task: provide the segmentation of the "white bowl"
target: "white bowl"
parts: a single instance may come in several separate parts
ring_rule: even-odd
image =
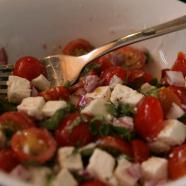
[[[180,16],[186,14],[186,6],[185,4],[175,0],[91,0],[43,0],[45,1],[33,0],[28,1],[22,0],[0,0],[0,47],[5,47],[8,53],[10,63],[14,63],[20,56],[29,55],[40,57],[59,51],[59,46],[63,46],[70,40],[77,38],[83,38],[87,39],[97,46],[98,45],[105,42],[149,26],[167,21]],[[156,60],[156,63],[151,64],[158,73],[160,68],[170,67],[174,62],[178,51],[186,51],[186,31],[182,31],[171,34],[137,44],[136,46],[148,48],[153,56]],[[26,186],[26,184],[21,184],[3,174],[0,174],[0,183],[1,183],[7,186]],[[186,186],[186,179],[182,179],[177,183],[172,184],[171,186]],[[43,45],[47,45],[47,49],[43,49]]]

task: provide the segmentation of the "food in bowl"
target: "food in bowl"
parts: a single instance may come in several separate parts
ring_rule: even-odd
[[[185,121],[186,101],[185,97],[186,93],[185,81],[186,71],[186,56],[180,51],[175,63],[171,69],[163,69],[160,80],[153,77],[145,68],[148,63],[154,63],[149,52],[128,46],[117,50],[94,61],[85,67],[78,81],[73,85],[67,84],[51,88],[44,65],[36,58],[27,56],[20,59],[15,63],[14,68],[7,82],[8,88],[7,98],[0,101],[1,106],[0,125],[0,169],[17,178],[40,186],[50,185],[55,186],[112,186],[161,185],[186,175],[185,157],[186,153],[186,130]],[[90,51],[94,48],[89,42],[83,39],[77,39],[64,46],[63,53],[76,56],[84,54]]]

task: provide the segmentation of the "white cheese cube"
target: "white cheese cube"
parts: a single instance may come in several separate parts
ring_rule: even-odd
[[[46,167],[41,167],[43,168],[39,167],[41,168],[31,168],[32,176],[32,184],[35,186],[46,186],[48,183],[48,177],[52,175],[52,173],[51,169],[50,169]]]
[[[66,101],[60,100],[58,101],[47,101],[43,107],[42,109],[42,113],[44,117],[50,117],[58,110],[66,107],[67,105]]]
[[[109,103],[102,98],[97,98],[99,99],[96,99],[90,102],[86,107],[81,110],[81,113],[93,115],[93,116],[100,115],[104,116],[105,118],[109,120],[111,117],[111,116],[108,112],[106,106],[107,103]]]
[[[152,152],[159,153],[168,152],[170,149],[170,145],[169,145],[165,143],[160,141],[161,140],[157,140],[149,143],[149,147]]]
[[[160,132],[158,135],[157,139],[161,141],[162,142],[166,143],[166,144],[174,146],[175,145],[180,145],[185,141],[186,137],[186,126],[181,122],[177,120],[173,119],[169,119],[164,121],[165,126]]]
[[[39,96],[37,97],[32,97],[24,98],[21,103],[21,104],[17,106],[18,111],[21,111],[27,113],[28,115],[33,117],[37,119],[41,119],[43,118],[41,110],[45,103],[45,101],[43,97],[39,97]]]
[[[180,71],[174,71],[168,70],[170,71],[166,71],[167,82],[171,85],[173,85],[183,87],[185,86],[185,80],[182,72]]]
[[[78,186],[78,183],[68,170],[64,169],[62,169],[58,174],[52,183],[52,186]]]
[[[112,88],[112,89],[118,84],[122,84],[123,82],[123,80],[117,76],[115,74],[111,79],[109,83],[110,88]]]
[[[184,113],[185,113],[183,109],[176,104],[174,103],[172,103],[172,105],[167,115],[166,116],[167,119],[176,119],[184,115]]]
[[[76,152],[75,153],[75,148],[73,147],[63,147],[58,150],[58,160],[61,167],[62,168],[64,168],[72,171],[81,170],[83,169],[83,162],[82,162],[80,153]]]
[[[124,85],[117,84],[111,94],[111,102],[117,105],[119,103],[128,104],[132,106],[135,106],[143,97],[143,95],[137,92],[137,91],[130,88]]]
[[[23,99],[30,96],[31,95],[31,91],[30,82],[26,79],[16,76],[11,76],[13,75],[9,76],[9,78],[7,82],[8,90],[8,98],[9,102],[14,103],[20,103],[22,100]]]
[[[124,158],[123,158],[118,161],[118,165],[115,170],[114,174],[117,179],[118,179],[119,185],[130,186],[135,186],[139,178],[134,176],[128,171],[129,169],[132,165],[133,164]]]
[[[38,90],[42,91],[46,90],[50,88],[50,83],[45,76],[41,74],[42,75],[40,75],[34,79],[33,78],[32,83]]]
[[[168,162],[167,159],[155,157],[152,157],[142,163],[141,165],[143,178],[146,180],[157,179],[155,180],[167,179],[168,169],[167,171],[168,166]]]
[[[114,166],[115,166],[115,160],[111,155],[104,151],[99,149],[95,149],[95,150],[90,159],[89,158],[89,163],[87,169],[87,170],[92,176],[96,177],[104,182],[110,182],[108,181],[112,178]]]
[[[99,87],[95,89],[92,93],[87,93],[85,96],[85,97],[95,99],[100,98],[104,98],[105,100],[109,100],[110,99],[111,91],[109,86],[101,86],[103,87]]]

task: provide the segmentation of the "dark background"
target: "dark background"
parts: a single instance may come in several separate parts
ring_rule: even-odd
[[[181,1],[186,3],[186,0],[181,0]]]

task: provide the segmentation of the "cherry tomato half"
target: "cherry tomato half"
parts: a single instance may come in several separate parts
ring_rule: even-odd
[[[18,60],[15,64],[13,72],[13,75],[25,78],[31,81],[33,79],[37,77],[41,74],[45,75],[46,77],[46,71],[45,67],[42,63],[41,64],[39,60],[33,57],[27,56],[25,57],[23,57]]]
[[[179,71],[183,73],[184,77],[186,76],[186,57],[184,53],[180,52],[180,54],[179,52],[175,63],[172,68],[173,71]]]
[[[63,50],[63,54],[68,55],[76,56],[80,56],[87,53],[93,49],[94,48],[87,40],[83,39],[78,39],[74,40],[70,42],[65,46]]]
[[[121,59],[119,60],[122,61],[121,65],[127,69],[138,69],[142,68],[145,64],[147,60],[147,58],[144,51],[142,51],[136,48],[131,47],[127,46],[129,47],[124,47],[120,49],[118,49],[115,53],[119,56],[117,57]]]
[[[98,146],[105,148],[109,148],[117,150],[120,152],[130,156],[132,155],[132,151],[130,146],[127,142],[122,139],[118,137],[109,136],[106,136],[99,138],[97,142]]]
[[[56,87],[55,87],[45,91],[39,93],[38,95],[44,97],[44,98],[46,101],[53,100],[57,100],[62,99],[67,100],[69,99],[69,95],[70,93],[68,89],[63,86],[58,86]]]
[[[104,71],[103,72],[101,75],[101,80],[104,86],[105,85],[109,85],[110,81],[114,75],[118,77],[122,80],[124,80],[122,81],[126,80],[127,75],[127,71],[121,67],[117,66],[113,67],[111,67],[107,69]]]
[[[134,139],[136,140],[132,140],[131,145],[132,145],[132,149],[135,162],[139,162],[140,163],[148,159],[149,155],[150,155],[149,148],[142,140]]]
[[[183,176],[186,176],[186,144],[183,145],[178,147],[173,148],[173,149],[169,156],[168,163],[168,167],[169,175],[171,179],[175,179],[179,178]]]
[[[73,145],[82,146],[88,144],[92,139],[92,135],[89,128],[88,124],[86,122],[82,121],[81,117],[79,113],[72,113],[67,116],[67,117],[63,119],[58,128],[56,131],[55,136],[57,141],[59,145],[64,146],[68,146],[70,145],[75,146]]]
[[[54,139],[48,131],[44,129],[34,128],[28,128],[30,129],[25,129],[14,134],[11,141],[11,146],[16,155],[21,162],[33,162],[41,164],[44,163],[52,158],[56,150],[56,143]]]
[[[10,149],[1,149],[0,152],[0,169],[4,171],[9,172],[18,165],[19,162],[14,152]]]
[[[90,180],[92,181],[88,181],[80,185],[81,186],[106,186],[108,185],[98,180]]]
[[[6,132],[7,131],[13,133],[17,132],[16,131],[25,129],[30,128],[35,126],[34,122],[29,117],[29,116],[24,113],[20,112],[5,112],[7,113],[3,113],[0,117],[0,125],[2,130]]]
[[[151,139],[157,136],[157,135],[163,128],[164,127],[163,122],[164,117],[163,116],[163,111],[160,102],[157,98],[150,96],[145,96],[140,102],[137,107],[137,112],[134,119],[134,125],[137,132],[139,134],[144,138],[149,139]]]
[[[179,106],[181,106],[181,100],[179,98],[170,87],[164,87],[160,89],[159,94],[159,99],[165,114],[167,114],[169,111],[172,105],[172,103],[176,103]]]

